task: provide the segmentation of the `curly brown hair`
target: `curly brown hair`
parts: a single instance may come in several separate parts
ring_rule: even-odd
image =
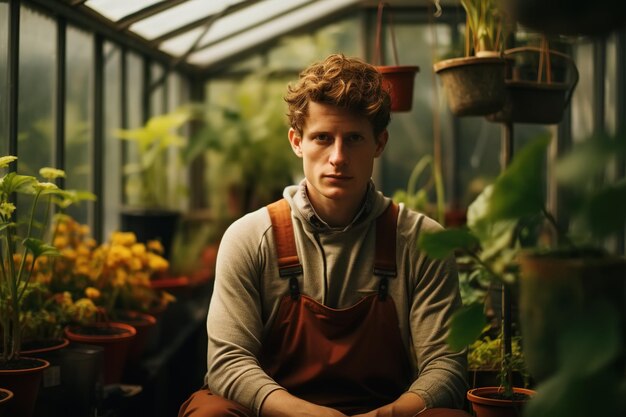
[[[301,134],[308,114],[308,105],[310,101],[338,106],[363,115],[370,121],[376,137],[385,130],[390,121],[390,110],[391,102],[389,94],[383,87],[381,74],[377,71],[375,67],[357,58],[346,57],[342,54],[332,54],[323,61],[312,64],[300,73],[299,81],[294,85],[289,85],[284,99],[288,104],[288,116],[291,127]]]

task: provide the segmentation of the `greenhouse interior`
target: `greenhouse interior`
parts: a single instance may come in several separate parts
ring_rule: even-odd
[[[626,413],[626,12],[620,0],[206,0],[0,0],[0,417],[259,416],[623,417]]]

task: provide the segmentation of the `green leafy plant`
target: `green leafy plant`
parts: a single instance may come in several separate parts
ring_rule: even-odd
[[[8,362],[19,358],[24,325],[23,304],[28,293],[35,264],[40,257],[51,257],[59,255],[58,250],[46,241],[46,234],[53,203],[63,209],[80,200],[94,198],[91,193],[62,190],[52,181],[66,174],[61,170],[50,168],[41,168],[39,172],[43,180],[39,181],[36,177],[10,172],[0,178],[0,328],[2,335],[2,362]],[[26,224],[20,225],[14,221],[16,207],[14,203],[18,195],[31,196],[31,204]],[[0,169],[5,169],[18,158],[13,156],[2,156],[0,160]],[[39,212],[40,204],[44,210]]]
[[[116,133],[120,139],[132,142],[136,145],[130,158],[131,162],[125,165],[124,172],[126,179],[125,191],[130,205],[145,207],[171,208],[176,206],[177,201],[183,188],[180,183],[171,183],[172,173],[171,165],[181,168],[187,140],[182,131],[189,121],[201,119],[201,111],[199,105],[191,104],[179,108],[168,113],[151,117],[142,127],[134,129],[120,129]]]
[[[497,283],[510,286],[516,282],[519,274],[517,258],[521,251],[557,252],[578,255],[590,253],[600,257],[608,255],[602,244],[605,238],[622,229],[626,223],[626,180],[608,181],[603,175],[609,162],[616,157],[625,155],[626,145],[621,138],[593,137],[580,144],[557,161],[555,172],[560,186],[566,195],[570,218],[570,226],[565,229],[547,209],[543,188],[543,166],[550,139],[542,136],[531,142],[520,151],[510,165],[497,179],[493,186],[488,186],[469,207],[467,228],[440,232],[422,236],[418,245],[433,257],[440,258],[448,256],[455,252],[465,256],[475,268],[489,278],[489,285]],[[458,348],[469,345],[481,334],[485,321],[482,302],[475,302],[466,306],[453,318],[449,341],[452,346]]]
[[[459,0],[466,13],[466,55],[469,55],[470,45],[474,52],[485,51],[498,51],[502,50],[508,34],[511,28],[510,20],[504,12],[499,6],[499,0]]]
[[[439,222],[443,224],[445,217],[444,211],[445,209],[443,183],[440,173],[435,164],[431,155],[424,155],[415,165],[411,173],[408,181],[406,190],[397,190],[392,197],[396,203],[402,202],[409,208],[426,213],[432,216]],[[430,167],[430,178],[423,186],[418,188],[418,184],[421,177]],[[430,202],[429,192],[433,185],[435,189],[436,201],[434,205]]]
[[[197,151],[193,148],[209,149],[209,165],[213,167],[209,186],[215,195],[224,200],[224,196],[229,196],[234,204],[232,217],[259,207],[278,198],[285,186],[292,184],[294,176],[301,171],[300,163],[287,143],[288,124],[285,115],[286,111],[283,98],[286,79],[262,71],[247,76],[234,89],[228,97],[228,104],[212,106],[205,116],[205,126],[195,137],[198,143],[187,150],[192,154]]]

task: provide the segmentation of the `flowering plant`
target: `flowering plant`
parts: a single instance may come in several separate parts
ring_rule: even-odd
[[[53,257],[58,255],[58,251],[45,241],[52,203],[64,208],[84,198],[93,198],[92,194],[61,190],[53,181],[66,174],[61,170],[50,168],[42,168],[39,172],[43,182],[32,176],[20,175],[15,172],[10,172],[0,178],[0,333],[2,337],[2,362],[8,362],[19,358],[26,316],[22,314],[25,301],[29,292],[35,263],[42,256]],[[15,202],[18,194],[31,197],[31,204],[25,225],[14,221],[16,208]],[[5,169],[18,158],[14,156],[2,156],[0,160],[0,169]]]
[[[89,235],[89,227],[78,223],[69,216],[59,216],[56,223],[56,229],[53,243],[62,256],[54,260],[54,278],[50,285],[54,292],[67,291],[76,298],[85,297],[93,301],[105,316],[115,318],[120,312],[129,310],[146,312],[166,306],[175,299],[167,292],[153,288],[151,284],[151,278],[168,270],[170,264],[161,256],[163,249],[159,241],[150,241],[146,244],[137,242],[136,236],[129,232],[114,232],[109,241],[98,245]]]

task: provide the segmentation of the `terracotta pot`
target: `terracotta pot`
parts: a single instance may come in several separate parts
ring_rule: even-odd
[[[412,107],[414,84],[414,80],[416,73],[420,71],[418,66],[376,66],[377,70],[383,75],[383,87],[389,92],[391,99],[391,110],[395,112],[401,112],[410,111]]]
[[[131,343],[136,334],[136,328],[124,323],[111,322],[107,323],[98,323],[87,326],[70,326],[65,329],[66,337],[72,342],[89,344],[103,347],[104,364],[103,379],[105,384],[119,383],[122,378]]]
[[[520,322],[522,334],[522,343],[526,363],[533,378],[539,383],[552,375],[560,362],[559,357],[558,339],[565,325],[570,323],[572,318],[585,313],[594,303],[612,304],[621,315],[621,329],[626,328],[626,319],[624,311],[626,287],[626,260],[619,258],[602,258],[584,257],[579,254],[573,257],[538,255],[531,253],[525,253],[520,258]]]
[[[498,387],[483,387],[469,390],[467,393],[467,398],[471,404],[472,409],[477,417],[520,417],[522,414],[522,408],[527,401],[535,392],[532,390],[521,388],[513,388],[514,393],[519,394],[524,394],[529,397],[524,400],[507,400],[490,398],[486,396],[502,392],[502,388]]]
[[[19,359],[30,363],[24,367],[16,369],[6,369],[0,362],[0,386],[1,386],[13,392],[14,397],[6,406],[5,415],[13,417],[28,417],[32,416],[35,408],[35,404],[38,394],[44,370],[49,367],[50,363],[42,359],[23,357]]]
[[[434,64],[434,70],[440,77],[445,91],[448,104],[451,111],[455,116],[482,116],[494,113],[500,110],[505,102],[505,81],[506,63],[505,59],[497,57],[466,57],[462,58],[454,58],[441,61]]]
[[[9,390],[8,389],[0,388],[0,417],[3,417],[8,416],[8,412],[9,411],[5,412],[7,410],[9,402],[11,401],[13,397],[13,393]]]
[[[157,320],[155,316],[149,314],[133,311],[127,311],[118,317],[119,322],[121,322],[130,325],[135,328],[136,334],[130,344],[127,359],[127,363],[130,364],[139,360],[140,360],[145,350],[147,343],[151,336],[152,331],[154,330],[157,323]]]

